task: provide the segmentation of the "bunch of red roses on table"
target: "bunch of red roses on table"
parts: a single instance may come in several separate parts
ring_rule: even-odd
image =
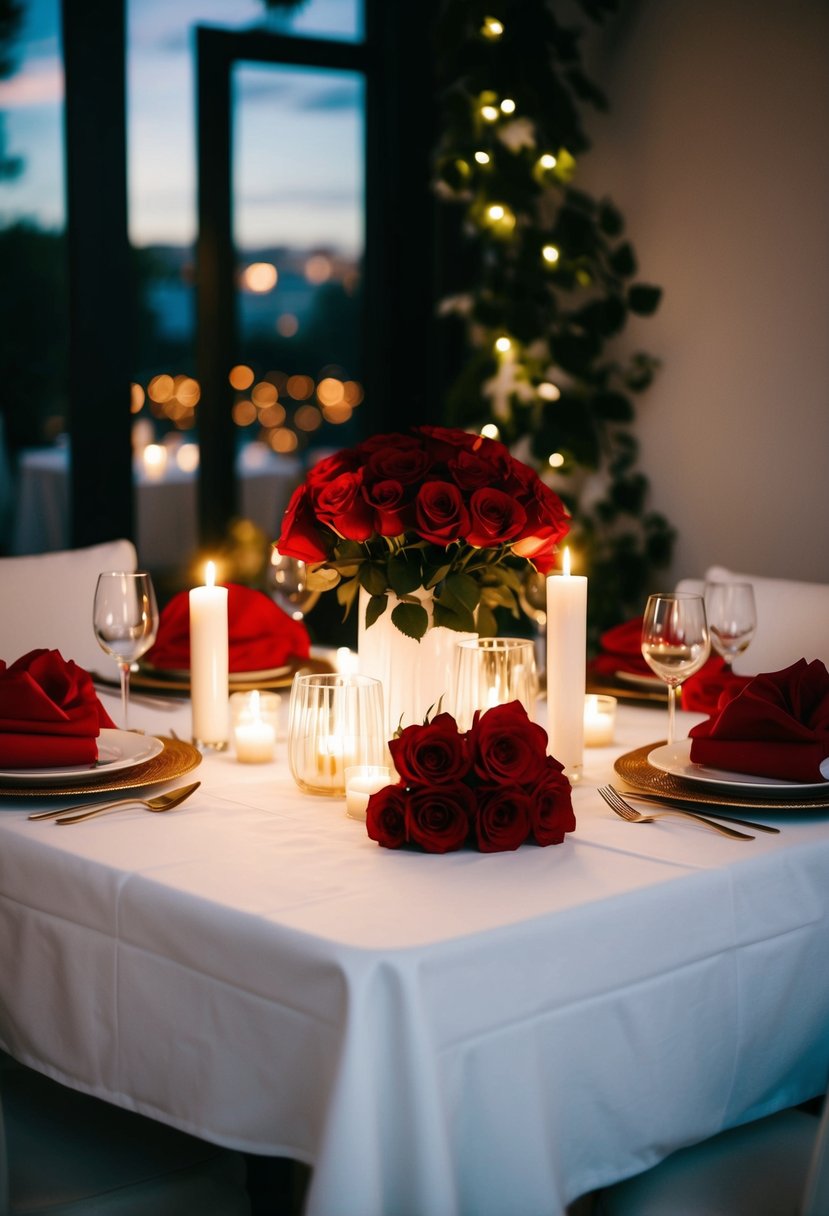
[[[434,853],[453,851],[469,843],[483,852],[514,850],[531,838],[539,845],[560,844],[575,827],[570,785],[559,762],[547,754],[547,731],[531,721],[524,707],[517,701],[476,714],[470,731],[460,732],[453,716],[442,712],[422,725],[408,726],[388,743],[399,781],[369,796],[367,811],[367,834],[385,848],[396,848],[409,844]]]
[[[531,568],[545,575],[553,568],[558,541],[568,532],[569,518],[561,500],[533,469],[513,457],[503,443],[455,428],[419,426],[407,434],[382,434],[326,457],[310,468],[305,483],[294,492],[285,514],[276,547],[281,554],[307,563],[309,588],[334,589],[347,613],[362,587],[368,594],[365,623],[369,626],[387,609],[390,593],[398,598],[391,620],[407,637],[422,638],[430,619],[415,591],[425,590],[433,596],[433,623],[456,630],[494,634],[496,607],[508,607],[517,618],[522,576]]]

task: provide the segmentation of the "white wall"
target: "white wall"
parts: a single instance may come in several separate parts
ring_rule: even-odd
[[[595,194],[609,194],[621,209],[640,261],[640,278],[664,287],[664,299],[656,316],[630,324],[624,344],[664,360],[654,386],[637,399],[640,466],[651,482],[651,506],[664,512],[679,531],[673,569],[658,581],[665,586],[716,563],[759,574],[829,582],[829,3],[825,0],[626,0],[596,61],[595,74],[609,96],[610,114],[586,117],[594,148],[583,160],[581,182]]]

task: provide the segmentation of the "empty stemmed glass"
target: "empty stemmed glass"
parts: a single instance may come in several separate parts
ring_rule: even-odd
[[[647,664],[668,687],[668,744],[673,743],[675,734],[675,704],[677,687],[704,665],[710,653],[711,645],[703,597],[684,593],[652,594],[647,602],[643,620],[641,640],[641,650]]]
[[[302,621],[306,613],[313,608],[320,596],[320,591],[308,588],[306,565],[303,561],[283,555],[273,546],[268,569],[268,587],[271,598],[294,620]]]
[[[93,622],[96,639],[103,650],[116,660],[120,671],[123,725],[123,729],[128,729],[129,680],[131,664],[151,647],[156,637],[159,619],[155,593],[150,575],[144,572],[104,572],[99,575],[95,592],[93,610]]]
[[[705,604],[712,645],[723,659],[727,669],[731,670],[734,660],[747,649],[756,629],[757,622],[754,591],[751,583],[731,582],[710,582],[705,585]]]

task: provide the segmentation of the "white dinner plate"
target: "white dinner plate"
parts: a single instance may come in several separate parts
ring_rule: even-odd
[[[26,785],[66,785],[87,783],[91,776],[107,774],[131,768],[151,760],[163,750],[163,742],[156,737],[110,728],[103,728],[98,738],[98,759],[96,763],[77,766],[32,769],[0,770],[0,784],[17,786]]]
[[[617,670],[615,674],[619,681],[633,685],[650,689],[659,688],[664,690],[667,686],[658,677],[649,675],[635,673],[621,670]]]
[[[259,680],[266,681],[277,679],[288,674],[291,670],[290,665],[283,665],[275,668],[246,671],[229,672],[229,683],[248,683]],[[141,662],[138,669],[158,678],[168,678],[172,680],[181,680],[190,681],[190,669],[179,669],[159,668],[150,663]]]
[[[829,793],[829,782],[803,783],[712,768],[690,761],[691,739],[685,739],[672,744],[661,745],[648,753],[648,762],[655,768],[681,779],[743,792],[759,792],[768,793],[771,789],[780,796],[790,792],[793,796],[806,792],[823,791]]]

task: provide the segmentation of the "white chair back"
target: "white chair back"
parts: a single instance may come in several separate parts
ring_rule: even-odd
[[[30,556],[0,558],[0,658],[9,664],[34,648],[58,649],[64,659],[71,659],[87,670],[108,670],[111,663],[96,642],[92,625],[92,607],[98,573],[108,570],[136,571],[138,558],[133,543],[124,539],[89,547]]]
[[[722,566],[712,566],[705,573],[704,579],[683,579],[677,585],[677,590],[702,594],[706,581],[733,582],[747,582],[753,585],[757,614],[757,630],[747,650],[734,661],[734,672],[747,676],[784,669],[802,657],[809,661],[820,659],[829,667],[829,585],[766,577],[734,572]]]

